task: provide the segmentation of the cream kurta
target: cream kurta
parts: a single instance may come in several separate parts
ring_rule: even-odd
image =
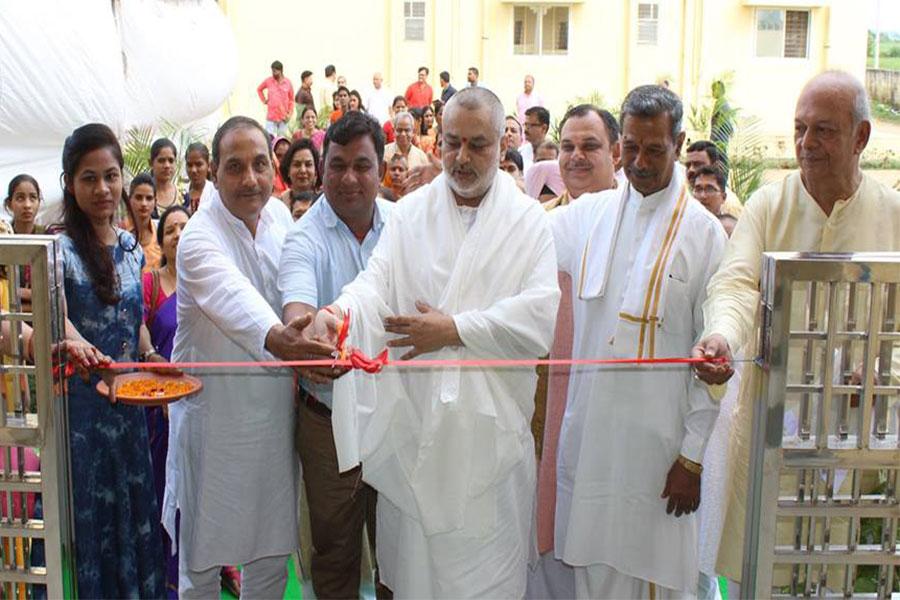
[[[608,566],[623,574],[675,590],[694,592],[698,581],[696,515],[677,517],[666,514],[667,499],[660,499],[668,472],[679,454],[699,463],[719,409],[706,390],[685,366],[622,367],[616,368],[580,367],[572,371],[558,457],[555,555],[574,567]],[[727,240],[720,224],[701,204],[685,196],[682,170],[676,169],[668,188],[645,198],[630,186],[580,197],[577,202],[550,212],[560,269],[573,276],[574,339],[573,358],[613,358],[687,356],[702,327],[701,308],[709,278],[715,271]],[[658,231],[654,223],[675,224],[680,205],[681,221],[654,289],[667,289],[656,314],[643,319],[649,329],[645,340],[643,327],[628,309],[631,283],[652,269],[659,253],[642,254],[642,249]],[[597,263],[607,263],[608,274],[600,296],[586,293],[593,287],[591,272]],[[606,244],[613,246],[607,257]]]
[[[447,368],[435,369],[388,368],[374,376],[355,370],[335,382],[333,416],[337,454],[342,471],[362,462],[363,478],[379,491],[377,555],[382,579],[398,597],[523,597],[533,513],[535,458],[530,428],[536,379],[535,369]],[[369,353],[379,352],[389,338],[381,324],[384,316],[415,314],[418,299],[453,317],[463,346],[424,355],[421,359],[536,358],[549,351],[559,296],[555,255],[547,215],[540,205],[520,192],[509,174],[498,172],[493,185],[476,211],[464,211],[475,220],[468,229],[443,174],[398,203],[364,271],[345,288],[336,303],[351,314],[349,343]],[[409,349],[392,350],[394,360]]]
[[[429,165],[430,161],[426,153],[415,145],[411,145],[406,156],[407,160],[407,165],[409,169],[416,167]],[[389,164],[391,159],[396,153],[401,152],[395,141],[385,146],[383,161],[385,164]]]
[[[298,547],[296,520],[296,460],[293,447],[294,419],[292,375],[287,371],[255,370],[199,372],[205,386],[201,393],[170,405],[169,448],[163,522],[174,540],[175,510],[180,509],[181,551],[190,570],[202,570],[218,565],[244,564],[259,558],[288,554]],[[173,361],[250,361],[275,360],[264,348],[266,334],[273,325],[280,324],[281,301],[277,286],[277,274],[283,239],[293,220],[282,202],[272,197],[264,208],[254,239],[245,225],[226,209],[216,191],[184,228],[178,247],[177,311],[179,324],[174,342]]]
[[[830,216],[826,215],[802,185],[800,172],[796,171],[756,192],[749,200],[732,236],[720,268],[709,284],[709,296],[704,308],[707,324],[704,336],[716,333],[723,334],[733,351],[747,345],[745,356],[757,355],[759,284],[762,253],[773,251],[845,252],[900,250],[900,193],[891,190],[864,173],[858,191],[850,198],[837,203]],[[730,492],[723,536],[729,542],[720,545],[718,568],[720,574],[738,581],[741,577],[752,408],[751,391],[756,384],[759,369],[751,366],[745,370],[733,425]]]

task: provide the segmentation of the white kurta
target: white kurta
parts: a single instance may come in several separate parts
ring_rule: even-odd
[[[353,371],[335,383],[333,421],[339,462],[343,471],[362,461],[364,478],[378,490],[378,559],[382,580],[400,597],[523,597],[533,515],[535,460],[530,425],[536,381],[535,369],[387,369],[375,376]],[[559,297],[554,250],[546,213],[538,203],[522,194],[508,175],[501,172],[477,211],[471,228],[466,227],[443,175],[398,203],[364,272],[346,287],[336,303],[352,313],[349,342],[370,354],[381,350],[388,338],[381,321],[387,315],[416,313],[415,301],[421,300],[453,317],[464,347],[444,349],[421,358],[471,359],[482,358],[536,358],[549,352]],[[390,353],[397,359],[406,349]]]
[[[668,472],[679,454],[699,463],[718,411],[705,386],[694,380],[688,367],[669,366],[573,369],[561,434],[557,469],[556,556],[574,566],[608,565],[623,574],[675,590],[694,591],[698,577],[696,515],[677,517],[665,514],[667,500],[660,498]],[[721,224],[699,204],[683,193],[684,177],[677,168],[668,188],[645,198],[630,186],[579,197],[579,201],[550,213],[560,268],[573,276],[574,357],[611,358],[687,356],[702,327],[702,306],[707,281],[718,265],[726,240]],[[634,305],[650,305],[654,288],[659,292],[653,311],[634,312]]]
[[[291,373],[265,370],[228,372],[219,370],[198,373],[205,385],[201,393],[171,405],[167,480],[163,521],[173,540],[176,508],[181,510],[181,551],[190,570],[203,570],[214,566],[242,564],[262,557],[288,554],[298,547],[296,521],[296,462],[293,443],[294,414]],[[284,237],[292,221],[289,211],[277,198],[271,198],[262,213],[254,239],[245,225],[224,207],[217,191],[188,222],[178,245],[177,313],[179,325],[174,342],[173,361],[254,361],[275,359],[264,349],[265,336],[273,325],[280,324],[281,301],[277,286],[277,271]]]

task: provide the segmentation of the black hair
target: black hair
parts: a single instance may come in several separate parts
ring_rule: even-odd
[[[361,95],[358,91],[354,89],[349,92],[349,96],[358,98],[359,104],[359,110],[366,113],[366,108],[364,104],[363,99]]]
[[[473,66],[468,68],[468,71],[473,71],[477,78],[480,75],[479,70],[479,69]]]
[[[342,91],[347,92],[348,95],[350,95],[350,91],[346,86],[340,85],[336,90],[335,94],[338,94]]]
[[[163,244],[165,224],[168,217],[175,212],[182,212],[190,219],[190,213],[183,205],[175,204],[165,210],[160,217],[157,226],[156,233],[157,243],[160,248],[162,248]],[[160,267],[166,266],[166,259],[163,253],[160,260]]]
[[[293,159],[295,153],[301,150],[309,150],[312,156],[315,167],[315,189],[321,188],[321,177],[320,156],[315,146],[309,138],[301,138],[292,143],[285,154],[279,166],[279,171],[284,182],[287,186],[291,186],[290,169],[290,165]]]
[[[296,194],[291,194],[291,198],[290,202],[291,210],[293,210],[293,206],[295,202],[306,201],[310,202],[311,205],[315,203],[319,195],[317,192],[309,191],[304,191]]]
[[[335,75],[334,74],[336,70],[334,64],[330,64],[325,67],[324,72],[326,77],[331,77],[329,76]]]
[[[418,109],[420,113],[419,120],[420,118],[420,135],[428,135],[428,128],[425,123],[424,118],[426,112],[430,110],[436,119],[436,112],[434,108],[430,105],[426,105],[420,109]]]
[[[167,138],[160,138],[155,140],[151,146],[150,153],[150,161],[151,167],[153,162],[164,148],[169,148],[173,151],[173,155],[177,158],[177,149],[173,141]]]
[[[424,66],[422,66],[417,69],[417,73],[418,73],[424,70],[426,74],[426,76],[430,74],[428,67]]]
[[[187,148],[185,154],[185,161],[191,153],[196,152],[200,153],[203,158],[207,163],[208,168],[210,161],[210,154],[209,150],[205,144],[201,142],[193,142]],[[212,176],[211,169],[207,168],[207,180],[211,180]]]
[[[538,106],[534,106],[529,108],[525,111],[525,116],[534,116],[538,119],[539,123],[548,127],[549,129],[550,121],[550,113],[546,108]]]
[[[91,152],[101,149],[107,149],[112,153],[121,171],[125,167],[121,147],[113,131],[106,124],[92,123],[77,128],[65,140],[62,156],[62,166],[64,179],[63,192],[63,222],[67,235],[72,241],[79,256],[84,263],[94,291],[101,302],[108,305],[118,304],[120,297],[119,283],[112,254],[96,234],[88,216],[81,210],[73,193],[75,175],[84,156]],[[124,248],[120,236],[119,245],[128,251],[134,251],[138,245],[137,240],[131,248]],[[127,202],[123,188],[122,200]]]
[[[327,157],[329,145],[333,142],[343,146],[348,144],[356,138],[368,135],[372,139],[379,165],[383,161],[385,140],[382,128],[378,121],[366,113],[360,112],[348,112],[329,127],[324,140],[323,151],[323,163]]]
[[[620,114],[620,129],[624,129],[624,123],[627,116],[650,118],[663,114],[667,114],[670,120],[671,128],[670,132],[672,141],[676,144],[681,128],[683,113],[683,105],[681,99],[669,89],[659,85],[643,85],[635,88],[629,92],[622,104]]]
[[[143,172],[137,175],[131,180],[128,191],[128,197],[130,198],[134,193],[136,188],[140,185],[149,185],[153,190],[155,195],[156,189],[156,185],[151,173]]]
[[[517,167],[521,174],[524,170],[524,164],[523,159],[520,153],[515,149],[509,148],[506,152],[503,158],[504,161],[510,161],[514,163]]]
[[[716,143],[708,140],[699,140],[692,143],[687,147],[686,152],[705,152],[713,165],[721,164],[725,162],[721,152]]]
[[[445,71],[443,71],[439,74],[439,78],[443,81],[449,83],[450,81],[450,76],[449,72]]]
[[[271,64],[271,69],[273,69],[283,71],[283,65],[280,61],[276,60]]]
[[[266,147],[270,148],[269,138],[268,134],[257,121],[249,117],[240,116],[234,116],[225,121],[219,128],[214,135],[211,148],[212,162],[218,164],[220,156],[220,150],[221,142],[227,133],[233,130],[244,128],[254,129],[260,132],[266,141]]]
[[[619,125],[615,117],[609,111],[600,108],[592,104],[585,103],[569,108],[565,114],[559,126],[560,133],[569,119],[575,117],[584,117],[591,113],[597,114],[603,122],[611,146],[618,142],[620,135]]]
[[[304,70],[301,74],[301,82],[307,78],[313,75],[313,72],[308,70]]]
[[[538,151],[543,148],[547,148],[551,149],[555,152],[558,158],[559,152],[559,147],[556,143],[551,140],[547,139],[539,145],[537,149]]]
[[[146,172],[142,172],[133,178],[129,185],[126,202],[125,200],[126,211],[134,228],[133,232],[139,243],[141,240],[141,235],[138,229],[138,225],[134,211],[130,203],[131,198],[134,194],[137,187],[141,185],[149,185],[153,191],[154,200],[157,192],[155,181],[150,173]]]
[[[703,166],[698,169],[695,175],[694,182],[702,175],[713,176],[720,188],[720,192],[725,195],[726,191],[727,183],[725,173],[721,165],[715,163],[710,166]]]
[[[39,201],[43,200],[39,184],[33,176],[26,174],[18,174],[9,182],[7,195],[4,201],[4,205],[9,209],[12,201],[12,197],[19,185],[26,182],[32,184],[35,188],[37,192]]]
[[[395,106],[398,101],[403,101],[405,105],[406,101],[405,96],[401,95],[398,95],[393,98],[391,105],[392,109]]]
[[[210,162],[210,155],[209,150],[205,144],[201,142],[194,142],[189,145],[186,150],[185,157],[189,155],[193,152],[199,152],[203,157],[207,163]]]

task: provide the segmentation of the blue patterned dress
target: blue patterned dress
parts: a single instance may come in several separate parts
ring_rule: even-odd
[[[78,595],[82,598],[161,598],[165,596],[162,550],[156,496],[153,483],[144,410],[140,407],[109,403],[94,390],[99,378],[95,374],[87,385],[77,375],[69,380],[68,403]],[[141,269],[144,261],[141,250],[130,233],[117,229],[120,243],[111,249],[119,283],[120,299],[116,305],[105,305],[96,295],[86,268],[69,237],[61,236],[65,292],[69,319],[85,339],[116,361],[137,360],[139,332],[142,315]]]

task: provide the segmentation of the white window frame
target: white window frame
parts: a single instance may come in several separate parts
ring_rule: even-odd
[[[427,7],[425,0],[404,0],[403,4],[404,18],[404,41],[420,42],[425,40]],[[410,37],[410,24],[414,22],[419,22],[421,27],[421,38]],[[421,5],[422,16],[415,16],[415,9]]]
[[[657,1],[649,1],[647,2],[638,2],[635,8],[636,20],[636,25],[637,29],[635,38],[638,45],[647,46],[659,46],[660,20],[659,16],[660,12],[660,3]],[[641,24],[653,25],[655,34],[653,40],[641,40]],[[646,5],[651,7],[651,12],[656,14],[642,19],[640,16],[640,10],[642,5]]]
[[[510,44],[513,56],[544,56],[548,57],[555,56],[564,57],[570,55],[572,40],[572,5],[564,3],[558,4],[516,4],[512,6],[512,18],[511,37]],[[568,25],[567,29],[566,50],[548,53],[544,53],[543,46],[543,23],[547,10],[556,8],[565,8],[567,11],[567,21]],[[518,8],[534,11],[536,15],[535,39],[534,43],[535,53],[517,53],[515,41],[515,13]]]
[[[781,7],[774,6],[772,7],[758,7],[754,9],[753,16],[753,56],[756,60],[771,61],[775,60],[780,61],[786,60],[793,61],[806,61],[810,60],[812,44],[813,28],[813,14],[811,9],[807,8]],[[782,15],[782,21],[785,27],[782,31],[781,50],[780,56],[759,56],[758,51],[758,39],[759,31],[758,27],[760,11],[780,11]],[[803,12],[807,13],[807,26],[805,56],[799,57],[791,57],[785,56],[785,50],[787,31],[787,12]]]

